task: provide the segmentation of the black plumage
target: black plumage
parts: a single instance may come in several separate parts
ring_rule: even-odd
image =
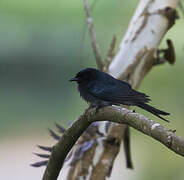
[[[149,96],[143,93],[137,91],[131,88],[131,86],[127,83],[123,81],[118,80],[106,73],[92,68],[86,68],[77,73],[75,77],[70,80],[71,81],[77,81],[78,85],[78,89],[82,98],[88,102],[93,107],[97,107],[98,109],[105,106],[116,105],[120,105],[137,106],[147,111],[168,122],[169,121],[164,118],[159,115],[165,115],[163,116],[169,115],[169,113],[162,111],[151,106],[147,104],[150,100]]]

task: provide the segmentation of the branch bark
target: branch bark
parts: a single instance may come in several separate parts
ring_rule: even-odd
[[[59,143],[54,146],[49,162],[42,180],[56,180],[63,165],[63,163],[67,155],[76,142],[80,136],[87,128],[90,124],[96,121],[109,121],[117,123],[124,124],[128,125],[149,136],[162,143],[171,150],[180,155],[184,157],[184,140],[180,137],[175,135],[172,131],[153,121],[144,116],[127,109],[116,106],[106,107],[101,109],[97,114],[95,109],[90,109],[86,110],[84,114],[80,116],[80,118],[76,121],[73,124],[64,134],[60,140]]]

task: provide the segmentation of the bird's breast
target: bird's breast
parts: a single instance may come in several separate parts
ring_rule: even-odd
[[[91,94],[89,91],[90,90],[86,87],[80,86],[79,84],[78,89],[79,92],[81,97],[86,101],[90,103],[92,103],[97,100],[96,97],[95,97],[92,95]]]

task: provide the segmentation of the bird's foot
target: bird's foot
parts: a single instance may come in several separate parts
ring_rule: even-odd
[[[98,113],[101,108],[105,107],[106,106],[98,105],[100,106],[96,106],[96,108],[95,112]]]
[[[99,102],[95,103],[91,103],[89,107],[90,108],[95,108],[95,113],[98,113],[100,109],[107,106],[111,106],[112,104],[104,102]]]

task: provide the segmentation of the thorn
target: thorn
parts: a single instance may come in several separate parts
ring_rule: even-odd
[[[60,136],[58,135],[52,130],[48,128],[48,130],[50,134],[55,140],[59,141],[60,140]]]
[[[60,133],[64,134],[66,130],[64,129],[66,128],[64,128],[57,123],[55,123],[55,125]]]
[[[45,146],[37,145],[37,147],[43,150],[50,152],[52,151],[52,147]]]
[[[36,153],[32,153],[39,157],[44,158],[49,158],[51,156],[48,154],[44,154]]]
[[[30,166],[35,167],[37,167],[46,166],[48,162],[48,160],[44,161],[42,161],[31,164],[30,165]]]

